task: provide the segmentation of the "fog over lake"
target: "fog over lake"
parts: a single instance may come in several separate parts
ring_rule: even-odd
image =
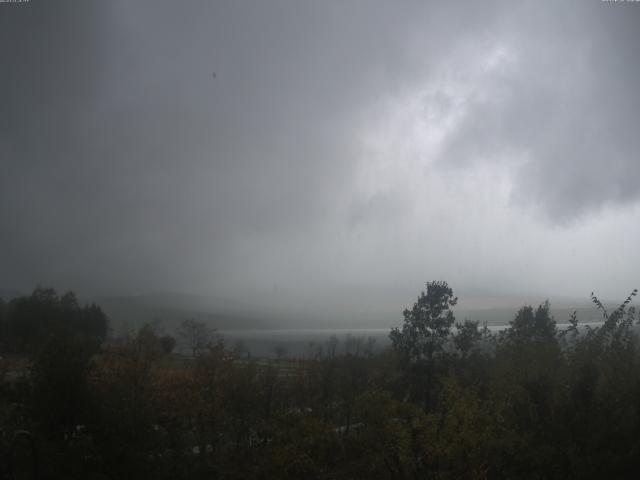
[[[360,341],[359,349],[364,350],[369,342],[374,342],[371,346],[374,352],[379,352],[390,345],[389,329],[376,328],[368,329],[275,329],[253,330],[222,330],[218,332],[230,349],[239,348],[244,352],[254,356],[267,357],[312,355],[320,348],[327,350],[332,337],[338,341],[336,349],[339,353],[349,353],[349,349],[355,348],[349,342]],[[506,329],[509,325],[492,325],[487,327],[493,335]],[[579,324],[580,329],[602,326],[602,322],[588,322]],[[569,324],[558,324],[558,329],[563,330],[569,327]]]

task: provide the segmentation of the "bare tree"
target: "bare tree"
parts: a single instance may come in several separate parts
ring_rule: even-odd
[[[215,335],[215,330],[207,326],[204,322],[193,319],[185,319],[181,324],[177,331],[178,336],[186,347],[190,349],[194,357],[203,349],[210,345],[214,339]]]

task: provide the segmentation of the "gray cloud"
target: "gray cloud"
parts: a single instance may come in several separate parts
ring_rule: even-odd
[[[506,40],[509,57],[503,70],[497,69],[477,96],[470,95],[467,114],[442,155],[443,162],[464,164],[504,155],[518,161],[526,160],[516,173],[514,198],[518,203],[534,203],[554,222],[570,222],[599,210],[604,205],[637,202],[640,189],[634,179],[638,174],[637,154],[640,144],[634,125],[640,103],[640,91],[633,85],[640,72],[631,46],[640,40],[638,28],[640,12],[637,8],[612,8],[605,4],[576,4],[568,2],[552,8],[528,5],[511,18],[518,23],[502,25],[495,34],[496,43]]]
[[[403,299],[428,278],[448,278],[465,287],[489,282],[497,288],[546,289],[543,256],[558,259],[584,229],[607,229],[620,220],[606,211],[635,205],[638,198],[635,124],[640,98],[635,84],[639,67],[634,54],[640,10],[632,5],[483,2],[391,5],[384,2],[42,2],[33,0],[26,4],[0,4],[2,52],[0,139],[0,285],[27,289],[38,281],[92,293],[173,290],[220,292],[232,297],[251,295],[266,304],[321,307],[326,300],[346,312],[350,292],[390,290],[389,297]],[[575,247],[566,269],[576,267],[598,240]],[[513,270],[531,268],[531,279],[514,280]],[[616,271],[625,281],[634,277],[622,265]]]

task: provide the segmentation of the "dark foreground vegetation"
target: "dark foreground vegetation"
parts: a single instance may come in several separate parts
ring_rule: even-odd
[[[147,326],[127,338],[107,338],[107,320],[98,306],[80,307],[73,294],[58,296],[53,290],[37,289],[31,296],[0,303],[0,340],[4,349],[0,386],[0,424],[3,428],[0,476],[23,478],[107,479],[111,478],[306,479],[443,479],[636,478],[640,469],[640,350],[635,328],[638,318],[629,298],[613,312],[607,312],[596,297],[591,298],[605,320],[601,328],[580,328],[574,315],[568,329],[559,331],[547,305],[522,307],[507,329],[496,336],[471,321],[456,325],[453,309],[457,301],[446,282],[432,282],[404,315],[404,324],[391,332],[392,346],[380,354],[369,348],[344,348],[335,338],[304,358],[255,359],[230,351],[195,322],[185,323],[180,334],[191,355],[172,354],[175,341]]]

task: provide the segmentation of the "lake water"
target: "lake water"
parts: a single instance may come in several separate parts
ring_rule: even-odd
[[[336,351],[340,353],[344,353],[348,339],[360,339],[363,345],[370,339],[375,342],[375,349],[385,348],[390,342],[389,338],[390,328],[361,328],[359,329],[286,329],[242,330],[224,330],[218,331],[223,337],[228,348],[234,348],[238,347],[256,356],[275,356],[279,354],[300,355],[309,353],[320,346],[326,347],[329,340],[334,335],[339,341]],[[487,327],[494,333],[506,329],[509,325],[494,325]],[[578,324],[582,327],[589,325],[593,327],[602,325],[602,322],[588,322]],[[570,324],[562,323],[557,324],[559,329],[567,328]]]

